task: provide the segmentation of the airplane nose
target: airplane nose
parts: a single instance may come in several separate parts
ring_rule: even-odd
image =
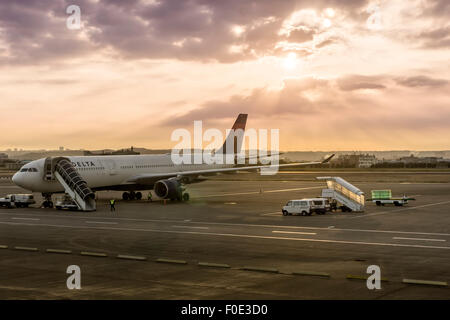
[[[20,180],[21,180],[18,173],[15,173],[12,178],[12,182],[17,185],[20,186],[21,186],[21,184]]]

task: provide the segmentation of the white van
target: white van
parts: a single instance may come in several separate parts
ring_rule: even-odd
[[[293,200],[289,201],[282,209],[282,212],[284,216],[295,214],[304,216],[308,215],[309,217],[313,213],[320,214],[324,214],[328,211],[330,211],[330,205],[328,199],[320,198],[306,198],[308,199]]]
[[[31,205],[36,203],[34,199],[34,198],[33,194],[9,194],[4,198],[0,198],[0,206],[5,206],[11,209],[14,205],[16,208],[21,208],[21,207],[25,208]]]

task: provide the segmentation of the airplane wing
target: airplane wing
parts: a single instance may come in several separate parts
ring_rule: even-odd
[[[157,180],[178,177],[176,178],[191,177],[191,176],[196,177],[200,175],[205,175],[219,173],[228,173],[232,172],[243,171],[256,170],[264,168],[270,168],[270,165],[261,165],[259,166],[253,166],[237,167],[225,168],[207,169],[187,171],[182,171],[170,173],[157,173],[141,174],[131,178],[126,181],[128,183],[146,184],[150,184],[156,182]],[[275,167],[290,167],[310,165],[319,164],[323,164],[329,162],[334,155],[334,154],[328,157],[322,161],[280,164]]]

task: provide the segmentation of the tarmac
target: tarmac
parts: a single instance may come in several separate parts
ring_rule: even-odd
[[[357,186],[369,196],[372,189],[391,189],[394,195],[406,194],[417,198],[404,207],[387,206],[379,207],[368,201],[364,213],[340,212],[309,216],[282,216],[281,208],[288,200],[319,196],[326,183],[288,172],[266,180],[253,174],[220,177],[187,186],[192,200],[188,202],[137,201],[125,202],[118,199],[115,212],[110,212],[108,199],[122,197],[120,192],[98,192],[97,212],[60,211],[40,208],[0,209],[0,299],[331,299],[450,299],[450,182],[450,173],[441,173],[437,180],[435,173],[422,172],[405,174],[381,173],[382,180],[373,178],[371,172],[350,173]],[[81,268],[81,290],[69,290],[65,284],[69,275],[65,272],[71,264]],[[366,283],[367,268],[373,264],[381,269],[381,289],[368,290]],[[4,178],[0,183],[0,195],[26,192]],[[336,175],[335,173],[316,171],[313,176]],[[42,200],[36,195],[38,203]]]

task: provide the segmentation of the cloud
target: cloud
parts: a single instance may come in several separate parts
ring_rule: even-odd
[[[414,77],[398,78],[396,80],[397,83],[403,86],[410,87],[438,87],[446,85],[450,81],[443,79],[436,79],[425,76],[412,76]]]
[[[335,0],[307,1],[288,0],[275,3],[270,0],[262,0],[257,2],[236,0],[222,1],[209,1],[199,0],[129,1],[107,0],[100,1],[82,0],[74,1],[81,8],[82,30],[69,30],[65,27],[67,16],[65,10],[73,1],[65,0],[49,0],[35,1],[30,0],[16,2],[3,0],[0,4],[0,45],[3,41],[8,49],[0,49],[0,64],[30,64],[61,59],[69,59],[102,52],[129,59],[171,59],[205,61],[234,62],[277,53],[276,46],[281,41],[300,43],[313,40],[314,36],[323,31],[318,25],[308,25],[300,20],[287,35],[281,35],[279,31],[283,23],[292,13],[301,9],[315,8],[319,11],[329,6],[338,6],[343,10],[352,13],[358,12],[365,4],[366,0],[356,0],[341,2]],[[238,35],[231,31],[235,25],[243,26],[243,33]],[[237,52],[229,52],[232,46],[246,48]]]
[[[235,95],[225,100],[218,100],[208,101],[191,111],[166,119],[163,126],[190,126],[194,120],[208,120],[208,123],[217,123],[221,120],[230,122],[239,113],[249,113],[252,119],[274,123],[284,123],[311,132],[320,127],[346,128],[350,132],[367,130],[376,135],[378,130],[389,132],[402,129],[406,131],[426,129],[431,130],[447,129],[450,118],[450,111],[446,104],[447,98],[444,93],[437,93],[430,97],[414,90],[417,85],[423,86],[436,85],[442,81],[421,76],[403,78],[401,85],[407,89],[400,92],[393,87],[386,85],[400,78],[388,75],[365,76],[361,75],[349,75],[338,79],[319,79],[310,77],[286,79],[282,88],[276,90],[265,88],[257,88],[247,95]],[[383,89],[368,93],[358,89]],[[302,119],[300,123],[294,124],[298,119]]]
[[[350,91],[364,89],[384,89],[387,87],[381,83],[383,81],[383,77],[379,76],[370,76],[354,75],[350,75],[338,80],[337,82],[340,89],[346,91]]]

